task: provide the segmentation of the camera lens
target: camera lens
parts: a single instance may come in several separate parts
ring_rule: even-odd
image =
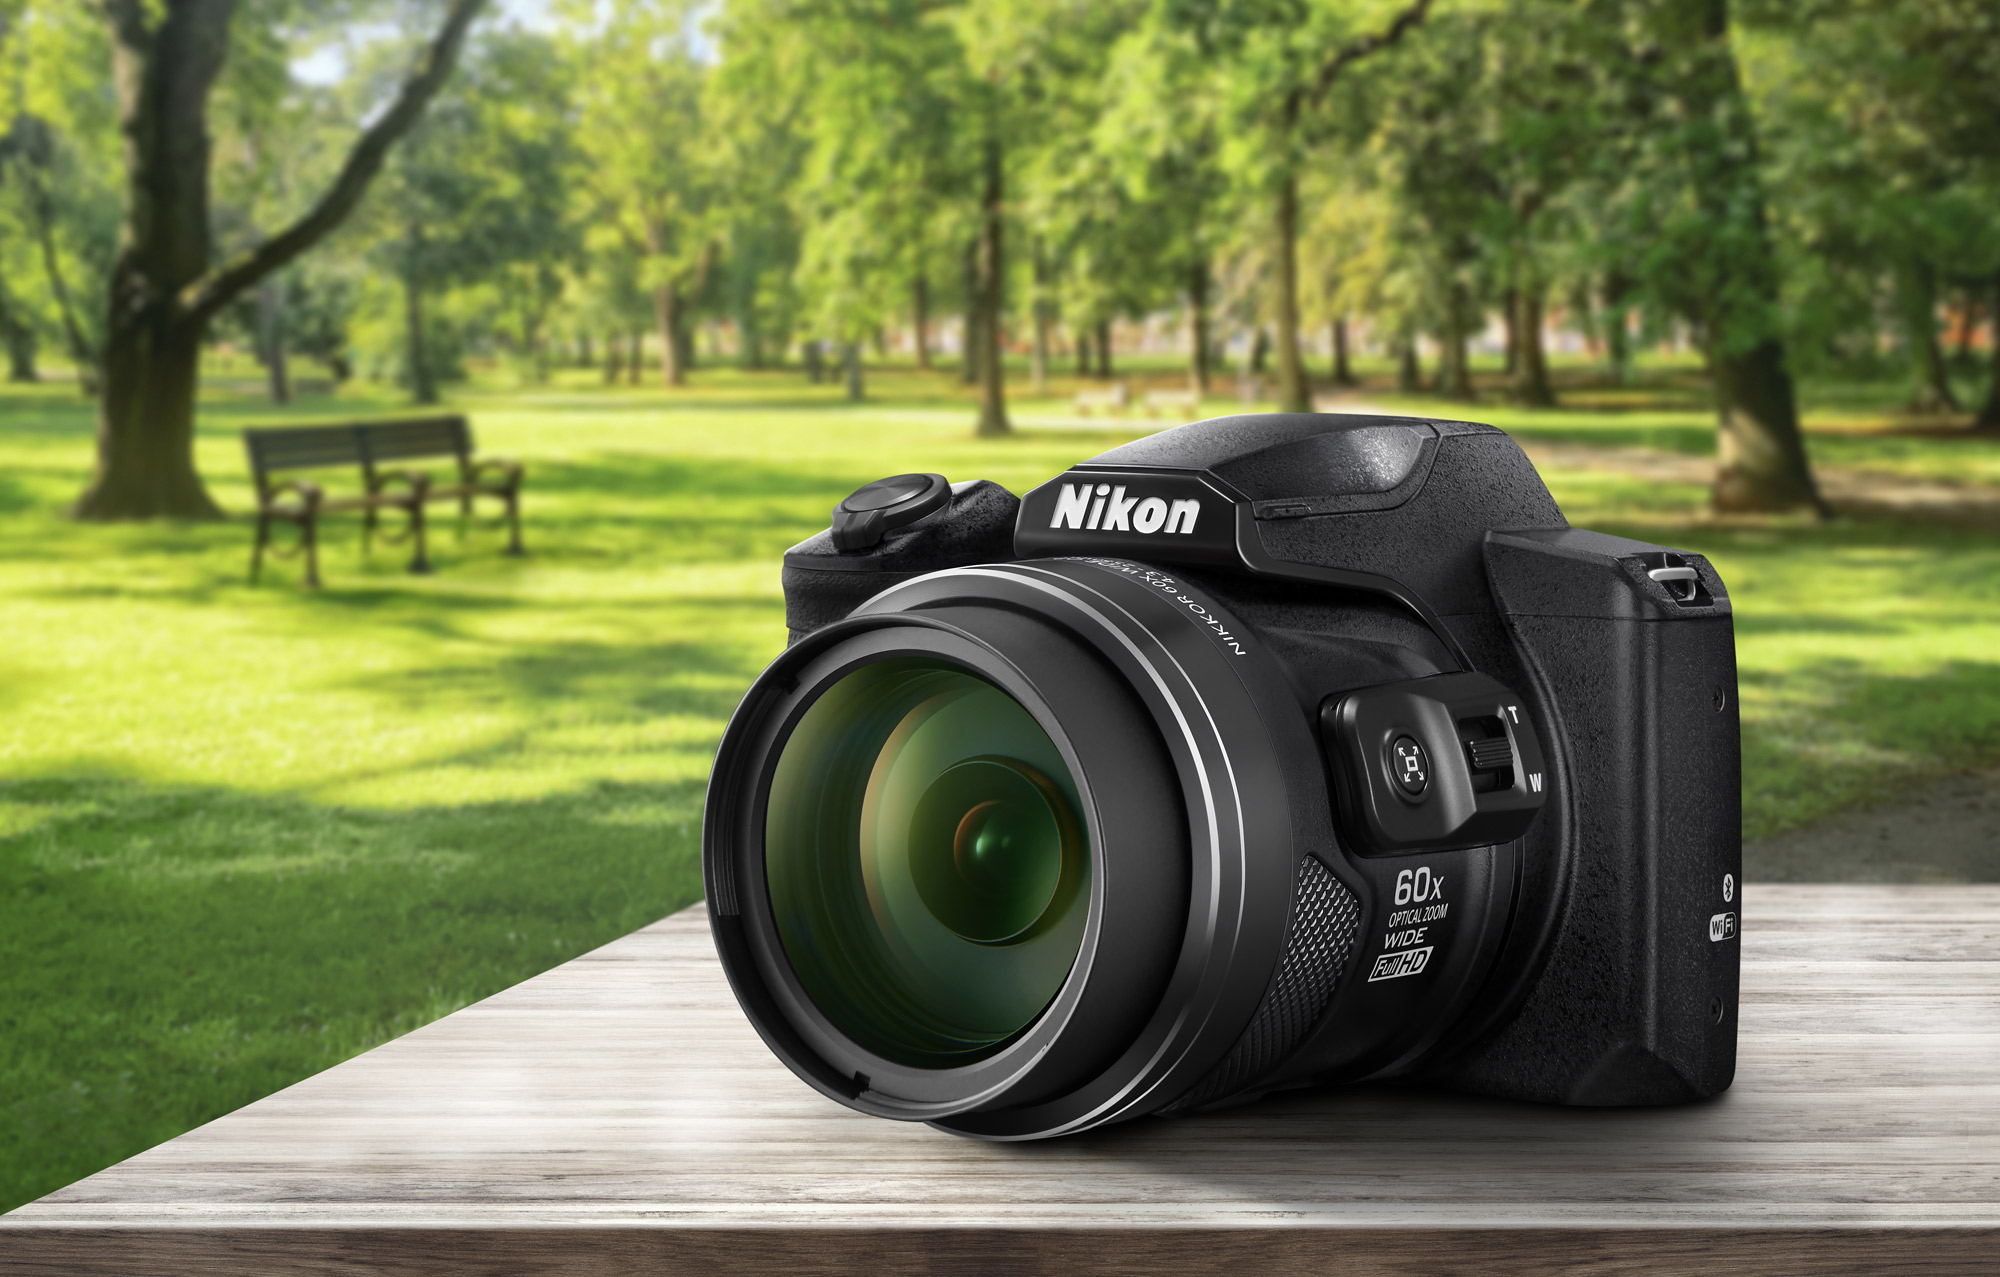
[[[917,804],[909,832],[909,863],[917,892],[934,917],[963,938],[985,944],[1016,943],[1024,938],[1055,905],[1069,846],[1075,842],[1073,808],[1051,780],[1021,759],[985,756],[953,765],[932,783]]]
[[[993,684],[947,661],[905,657],[863,665],[829,686],[801,717],[777,758],[767,809],[764,867],[779,937],[800,985],[831,1021],[855,1041],[889,1059],[919,1068],[961,1064],[990,1053],[1035,1020],[1061,987],[1076,959],[1088,910],[1088,852],[1073,781],[1053,741],[1018,702]]]
[[[1330,813],[1294,799],[1326,792],[1308,722],[1280,668],[1246,645],[1222,604],[1187,585],[1118,561],[1059,561],[967,567],[914,578],[799,638],[747,692],[719,748],[703,831],[713,931],[726,975],[762,1037],[806,1081],[849,1106],[990,1138],[1014,1139],[1079,1129],[1165,1106],[1214,1073],[1257,1012],[1284,948],[1304,839],[1331,828]]]

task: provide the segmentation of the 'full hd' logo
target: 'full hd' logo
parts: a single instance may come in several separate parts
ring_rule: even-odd
[[[1053,529],[1135,532],[1141,534],[1166,533],[1192,535],[1200,510],[1200,500],[1191,498],[1168,501],[1158,497],[1128,497],[1124,485],[1065,483],[1060,490],[1049,527]]]

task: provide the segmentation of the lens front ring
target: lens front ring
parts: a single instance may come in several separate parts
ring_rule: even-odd
[[[1083,1129],[1162,1107],[1204,1075],[1239,1036],[1270,981],[1286,935],[1299,854],[1320,854],[1339,868],[1316,747],[1276,662],[1204,591],[1158,570],[1116,561],[1049,560],[949,570],[891,588],[846,620],[809,635],[759,680],[727,732],[712,785],[705,841],[716,933],[733,986],[772,1049],[819,1089],[864,1112],[925,1120],[960,1133],[999,1139],[1031,1138]],[[925,631],[957,640],[953,657],[1005,687],[1071,748],[1093,851],[1091,928],[1069,983],[1037,1023],[1007,1048],[965,1070],[873,1072],[778,1004],[786,973],[751,957],[757,884],[749,848],[761,816],[751,801],[756,775],[797,698],[834,671],[820,668],[838,646],[871,642],[878,657]],[[1112,815],[1105,804],[1126,786],[1099,783],[1138,742],[1161,758],[1159,792]],[[1108,963],[1156,964],[1154,990],[1136,1018],[1096,996],[1116,982]],[[1121,687],[1136,710],[1085,750],[1073,738],[1092,733],[1081,704],[1106,684]],[[1147,941],[1148,959],[1107,934],[1170,907],[1171,936]],[[1148,862],[1133,847],[1165,838],[1177,845],[1178,870]],[[1153,881],[1162,872],[1182,873],[1178,903],[1165,907]],[[1106,1032],[1068,1031],[1115,1019]],[[1155,833],[1131,836],[1150,821]]]
[[[1143,713],[1118,682],[1081,646],[1059,634],[1018,635],[1006,646],[1022,658],[1020,666],[997,650],[924,615],[831,625],[787,653],[753,688],[727,734],[711,786],[705,853],[718,940],[732,984],[769,1045],[809,1081],[849,1105],[888,1116],[929,1120],[980,1104],[1057,1071],[1076,1071],[1081,1042],[1099,1029],[1117,1034],[1114,1002],[1153,1005],[1160,993],[1156,972],[1170,965],[1185,913],[1185,845],[1170,765],[1156,750],[1145,749]],[[1154,859],[1150,889],[1120,894],[1106,914],[1101,865],[1093,855],[1085,927],[1070,976],[1033,1024],[991,1054],[956,1067],[913,1067],[854,1040],[817,1004],[790,963],[770,903],[764,838],[773,773],[784,745],[820,694],[859,669],[913,657],[945,661],[978,674],[1018,702],[1048,734],[1065,769],[1078,778],[1076,813],[1090,846],[1132,846],[1125,859]],[[1083,1005],[1083,1029],[1065,1032]]]

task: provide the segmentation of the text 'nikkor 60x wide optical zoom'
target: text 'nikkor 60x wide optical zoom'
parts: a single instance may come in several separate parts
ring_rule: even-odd
[[[991,1139],[1028,1139],[1241,1101],[1276,1088],[1396,1077],[1515,1098],[1588,1105],[1663,1104],[1714,1095],[1733,1077],[1738,973],[1739,751],[1731,613],[1722,581],[1700,556],[1569,527],[1533,468],[1503,432],[1461,422],[1300,414],[1216,418],[1114,449],[1017,499],[995,484],[908,473],[869,484],[836,506],[831,527],[784,556],[790,647],[753,685],[724,736],[709,789],[703,852],[712,927],[731,986],[763,1039],[805,1081],[852,1108]]]

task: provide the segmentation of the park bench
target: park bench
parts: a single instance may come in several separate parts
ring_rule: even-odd
[[[1191,421],[1198,415],[1200,406],[1200,393],[1194,390],[1156,390],[1145,394],[1144,405],[1149,417],[1159,417],[1164,412],[1170,411],[1185,421]]]
[[[1121,413],[1127,409],[1130,401],[1130,392],[1125,383],[1121,382],[1107,389],[1098,391],[1082,390],[1075,395],[1075,410],[1082,415],[1089,415],[1094,408],[1103,408],[1108,412],[1115,411]]]
[[[764,1046],[729,993],[704,908],[697,905],[0,1217],[0,1272],[211,1276],[302,1271],[615,1274],[1056,1272],[1085,1274],[1412,1273],[1992,1273],[2000,1232],[2000,885],[1836,886],[1757,884],[1744,891],[1740,1058],[1734,1087],[1710,1102],[1665,1109],[1571,1109],[1385,1086],[1290,1093],[1205,1116],[1150,1121],[1034,1146],[985,1143],[850,1112],[801,1083]]]
[[[508,555],[522,554],[518,497],[524,471],[517,462],[475,458],[470,425],[461,414],[420,418],[267,429],[246,429],[243,434],[258,499],[258,520],[249,579],[257,581],[274,522],[292,522],[300,528],[300,545],[292,552],[306,555],[305,585],[319,587],[317,559],[318,527],[321,515],[358,511],[363,515],[364,550],[379,533],[382,511],[400,512],[407,520],[406,529],[384,540],[413,543],[412,572],[429,572],[424,507],[429,501],[456,500],[463,519],[472,516],[475,497],[490,496],[503,501],[509,530]],[[317,483],[299,477],[279,478],[280,472],[325,469],[358,465],[362,486],[360,492],[330,496]],[[392,463],[439,457],[455,459],[458,481],[436,485],[424,470],[385,467]]]

